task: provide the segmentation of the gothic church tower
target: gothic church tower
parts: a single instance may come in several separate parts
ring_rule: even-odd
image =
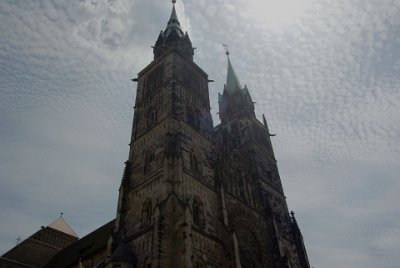
[[[174,6],[165,31],[161,31],[153,49],[155,59],[140,72],[135,80],[138,84],[129,157],[120,191],[120,198],[115,233],[113,240],[113,250],[119,247],[128,247],[135,256],[136,267],[208,267],[220,267],[224,262],[224,248],[222,242],[219,197],[216,187],[214,170],[213,127],[210,111],[208,84],[208,75],[192,61],[194,49],[187,33],[182,31]]]
[[[299,229],[294,229],[297,224],[294,218],[294,213],[290,218],[270,138],[274,134],[270,134],[265,117],[263,115],[263,123],[256,119],[253,102],[247,86],[242,87],[229,59],[229,52],[227,52],[228,62],[227,80],[222,95],[219,93],[219,115],[222,123],[215,128],[215,146],[217,153],[217,174],[218,180],[221,185],[221,191],[224,207],[224,217],[226,226],[234,234],[233,243],[237,257],[237,266],[246,267],[309,267],[307,257]],[[295,241],[294,236],[300,238]]]
[[[129,154],[121,185],[114,233],[108,247],[109,256],[106,267],[172,267],[176,268],[191,267],[199,268],[214,267],[270,267],[274,268],[287,267],[305,268],[309,267],[301,235],[294,217],[290,217],[283,192],[265,118],[263,124],[256,119],[253,102],[246,86],[242,88],[228,57],[228,75],[223,94],[219,96],[219,112],[221,124],[214,128],[211,118],[207,74],[193,62],[194,49],[187,33],[182,30],[174,6],[165,30],[161,31],[153,48],[154,60],[133,79],[138,84]]]

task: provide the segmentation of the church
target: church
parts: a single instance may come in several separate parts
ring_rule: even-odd
[[[254,104],[247,86],[241,85],[227,53],[227,82],[218,97],[220,125],[214,126],[211,117],[208,85],[211,81],[206,73],[193,61],[194,49],[188,34],[181,29],[173,1],[171,16],[165,29],[161,31],[153,47],[154,60],[133,79],[137,84],[129,157],[125,164],[119,194],[116,218],[80,239],[66,223],[62,217],[18,245],[0,258],[0,267],[42,267],[57,268],[64,267],[179,268],[183,267],[204,268],[224,267],[229,268],[310,268],[302,236],[293,212],[289,213],[278,170],[267,122],[263,115],[263,123],[256,118]],[[46,252],[45,258],[37,259]]]

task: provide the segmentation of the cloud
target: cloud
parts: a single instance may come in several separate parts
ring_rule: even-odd
[[[309,0],[295,1],[230,1],[216,0],[212,2],[200,1],[178,1],[177,9],[182,28],[188,31],[195,48],[195,60],[215,82],[210,84],[210,95],[214,124],[218,124],[217,109],[217,93],[222,91],[225,81],[227,62],[222,43],[229,43],[232,62],[242,84],[247,84],[256,106],[257,117],[266,114],[271,132],[277,133],[273,143],[289,207],[296,211],[312,265],[316,267],[397,267],[399,260],[396,252],[400,249],[398,208],[400,135],[399,119],[400,113],[399,73],[400,67],[400,4],[396,1],[313,1]],[[2,225],[0,232],[0,252],[12,247],[18,234],[25,238],[41,226],[50,223],[62,209],[71,226],[82,236],[115,216],[117,191],[128,151],[136,85],[129,81],[152,60],[152,47],[160,30],[164,29],[171,11],[170,3],[155,1],[50,1],[0,2],[0,83],[0,197]]]

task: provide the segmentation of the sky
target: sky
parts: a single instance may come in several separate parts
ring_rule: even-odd
[[[400,179],[400,0],[214,0],[178,1],[175,5],[182,28],[187,31],[196,49],[194,60],[214,81],[209,88],[214,125],[219,124],[217,98],[226,80],[227,61],[222,43],[229,44],[230,58],[241,83],[247,85],[254,101],[258,118],[265,114],[271,132],[277,134],[272,140],[289,209],[294,210],[303,235],[311,265],[316,268],[346,267],[357,268],[397,268],[400,261]],[[26,238],[64,213],[64,218],[81,237],[115,217],[118,189],[128,154],[136,88],[131,79],[152,60],[152,49],[160,30],[165,28],[173,5],[167,0],[50,0],[2,1],[0,7],[0,255],[14,246],[18,237]]]

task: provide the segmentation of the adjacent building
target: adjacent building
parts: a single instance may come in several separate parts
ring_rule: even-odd
[[[47,263],[55,254],[78,240],[78,236],[62,217],[60,217],[46,227],[42,226],[42,228],[26,239],[19,243],[13,248],[0,257],[0,268],[10,268],[8,267],[19,268],[26,268],[41,267]]]

